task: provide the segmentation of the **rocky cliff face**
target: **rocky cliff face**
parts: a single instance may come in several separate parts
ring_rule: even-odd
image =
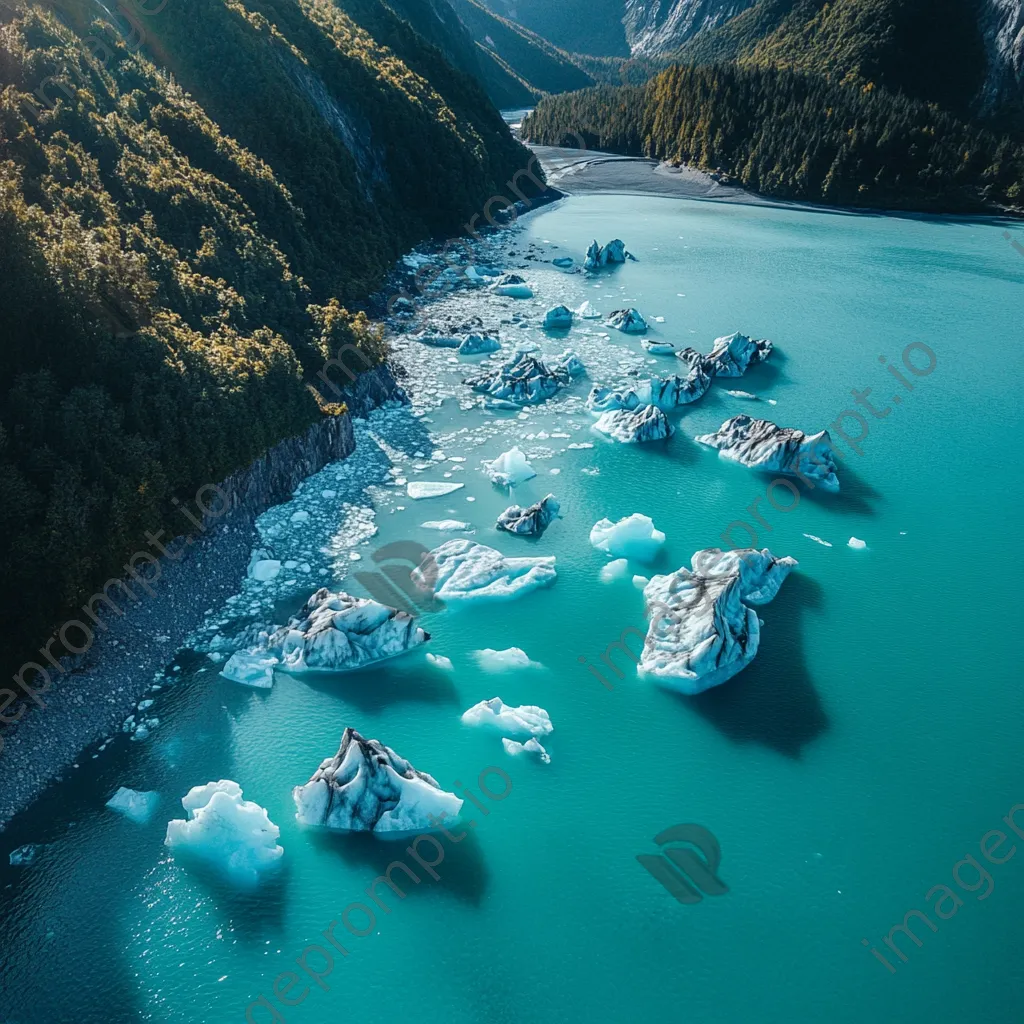
[[[755,0],[624,0],[625,11],[623,21],[629,46],[634,55],[652,56],[673,51],[701,32],[712,29],[753,6]]]
[[[1019,103],[1024,89],[1024,0],[984,0],[982,8],[982,28],[988,60],[988,71],[981,98],[982,109],[986,112],[992,111],[1008,100]]]

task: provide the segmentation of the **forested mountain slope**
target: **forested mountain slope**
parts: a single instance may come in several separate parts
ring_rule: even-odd
[[[170,503],[218,481],[324,414],[321,401],[305,384],[343,342],[356,340],[371,362],[381,359],[380,341],[366,323],[343,308],[367,295],[401,252],[427,235],[454,235],[528,160],[479,86],[380,0],[148,0],[149,11],[117,29],[99,4],[62,0],[54,6],[22,2],[0,10],[0,568],[5,583],[0,643],[6,662],[19,662],[77,605],[161,528],[173,537],[186,525]]]

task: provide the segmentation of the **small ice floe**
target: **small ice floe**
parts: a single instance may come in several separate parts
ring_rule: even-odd
[[[250,559],[247,573],[250,578],[258,582],[270,582],[281,572],[282,564],[280,560],[264,557],[266,553],[262,551],[256,551]]]
[[[107,802],[105,806],[121,814],[129,820],[136,824],[146,824],[151,818],[160,800],[160,793],[151,791],[138,791],[125,787],[120,787],[116,792]]]
[[[621,443],[644,443],[665,439],[674,433],[674,428],[663,411],[654,405],[646,405],[633,410],[622,409],[603,413],[593,426],[596,430]]]
[[[407,493],[410,498],[418,500],[443,496],[461,489],[466,485],[462,483],[418,481],[409,481],[407,485]]]
[[[595,524],[590,533],[590,542],[593,547],[616,558],[630,559],[643,562],[652,562],[666,539],[665,533],[656,529],[651,518],[637,512],[614,523],[605,518]]]
[[[273,685],[275,667],[279,664],[279,659],[264,649],[254,649],[236,651],[227,661],[220,673],[224,677],[234,682],[250,687],[268,689]]]
[[[642,338],[641,343],[644,350],[650,354],[655,355],[674,355],[676,351],[674,344],[667,342],[658,341],[647,338]]]
[[[534,292],[530,285],[520,275],[513,273],[507,273],[498,278],[490,287],[495,294],[518,299],[528,299],[533,297]]]
[[[233,780],[222,780],[195,787],[181,800],[188,819],[175,819],[168,823],[165,842],[175,856],[202,861],[221,872],[238,886],[253,887],[262,876],[279,868],[284,851],[277,841],[281,830],[270,820],[267,810],[254,802],[244,800],[241,787]]]
[[[803,533],[804,537],[811,540],[816,543],[829,548],[833,547],[832,543],[829,542],[815,535],[807,533]]]
[[[512,707],[505,704],[499,696],[488,700],[482,701],[467,710],[460,718],[467,725],[489,728],[512,737],[542,736],[550,734],[554,729],[547,711],[537,706],[525,705],[518,707]]]
[[[293,788],[297,820],[302,824],[335,830],[384,833],[436,831],[439,822],[455,822],[464,802],[453,793],[444,791],[432,776],[418,770],[393,750],[374,739],[367,740],[352,728],[345,728],[337,754],[324,760],[307,784]]]
[[[539,663],[532,661],[524,650],[515,647],[503,650],[485,649],[475,651],[474,656],[480,666],[487,671],[502,671],[511,669],[538,668],[542,667]]]
[[[627,558],[618,558],[606,564],[600,571],[600,577],[603,582],[609,582],[623,577],[628,573],[629,565]]]
[[[741,377],[751,367],[767,359],[773,351],[773,342],[766,340],[754,340],[739,333],[734,334],[716,339],[711,353],[706,357],[713,375],[719,377]]]
[[[652,318],[654,322],[661,324],[665,323],[665,316],[656,316]]]
[[[430,530],[442,532],[451,532],[466,531],[472,529],[471,523],[453,519],[422,522],[421,527]]]
[[[467,539],[450,540],[432,551],[427,571],[422,564],[409,574],[415,585],[434,593],[442,601],[454,602],[513,599],[552,584],[556,579],[555,556],[509,557],[494,549]]]
[[[585,300],[575,311],[576,315],[581,319],[588,320],[597,320],[601,319],[602,315],[593,305],[589,300]]]
[[[778,404],[776,400],[772,399],[767,399],[769,405],[775,406]]]
[[[501,350],[500,338],[490,333],[471,333],[462,338],[458,346],[458,354],[464,356],[472,356],[491,353]]]
[[[642,591],[650,581],[649,577],[637,574],[632,577],[632,582],[634,587]]]
[[[541,536],[550,524],[560,517],[560,506],[553,494],[548,494],[539,502],[526,508],[516,505],[511,506],[501,513],[496,524],[498,529],[521,536]]]
[[[634,308],[615,310],[609,316],[605,325],[627,334],[645,334],[648,330],[648,325],[641,314]]]
[[[552,263],[554,267],[564,272],[573,272],[576,268],[575,260],[571,257],[560,257],[552,259]]]
[[[585,442],[579,443],[575,442],[569,444],[567,447],[568,450],[585,450],[594,448],[594,444],[590,442]]]
[[[293,524],[302,524],[310,521],[310,513],[305,510],[299,510],[292,514],[289,521]]]
[[[450,658],[445,656],[432,653],[427,653],[426,660],[440,670],[449,671],[453,671],[453,664]]]
[[[484,470],[493,483],[503,487],[517,486],[536,476],[536,472],[527,459],[524,453],[516,446],[508,451],[503,453],[493,460],[483,462]]]
[[[11,852],[9,856],[9,864],[12,866],[29,866],[34,862],[43,846],[34,844],[26,844]]]
[[[528,755],[536,758],[542,763],[547,764],[551,762],[550,756],[536,738],[532,738],[523,743],[503,737],[502,744],[506,753],[511,756],[519,756]]]
[[[855,537],[851,537],[848,542],[848,547],[858,550],[863,550],[867,548],[867,543],[863,540],[859,539]]]
[[[758,419],[742,414],[725,422],[716,433],[696,436],[697,443],[718,449],[721,457],[758,470],[777,472],[809,480],[829,493],[837,493],[840,488],[835,457],[830,436],[826,430],[810,436],[797,429],[779,427],[770,421]]]
[[[543,327],[548,330],[567,330],[572,327],[574,318],[574,312],[564,305],[559,305],[547,311],[543,323]]]
[[[343,672],[362,668],[405,653],[427,642],[431,636],[416,625],[412,615],[372,600],[354,597],[344,592],[333,593],[325,587],[312,595],[288,625],[276,631],[267,641],[268,653],[280,658],[280,669],[293,675],[315,672]]]
[[[758,396],[749,392],[738,390],[725,390],[726,394],[738,399],[756,401],[760,400]]]

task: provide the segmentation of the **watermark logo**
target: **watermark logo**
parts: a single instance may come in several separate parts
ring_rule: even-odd
[[[716,875],[721,861],[721,849],[718,840],[708,829],[696,824],[680,824],[663,831],[653,838],[658,847],[671,843],[685,843],[689,846],[668,846],[661,855],[641,854],[635,859],[679,902],[685,904],[701,903],[704,894],[718,896],[728,893],[728,886]]]
[[[396,541],[373,552],[372,559],[380,568],[378,572],[356,572],[355,578],[375,600],[414,616],[419,613],[443,610],[445,604],[434,596],[434,588],[440,572],[430,549],[415,541]]]

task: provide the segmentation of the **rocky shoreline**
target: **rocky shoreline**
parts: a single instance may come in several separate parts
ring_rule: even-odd
[[[383,365],[363,373],[341,396],[351,412],[316,423],[304,435],[282,441],[245,470],[237,472],[220,485],[231,498],[231,511],[207,522],[205,532],[165,545],[171,549],[182,549],[176,560],[161,559],[162,574],[153,583],[154,594],[126,606],[121,617],[108,616],[108,631],[97,633],[94,645],[82,656],[62,660],[67,673],[55,677],[52,688],[39,698],[46,707],[31,704],[17,725],[5,726],[0,764],[0,830],[75,763],[82,750],[120,732],[122,724],[153,685],[153,679],[175,656],[209,613],[237,591],[257,539],[255,520],[269,508],[287,500],[300,482],[332,462],[348,457],[355,449],[352,416],[361,417],[390,398],[402,395],[389,366]]]

